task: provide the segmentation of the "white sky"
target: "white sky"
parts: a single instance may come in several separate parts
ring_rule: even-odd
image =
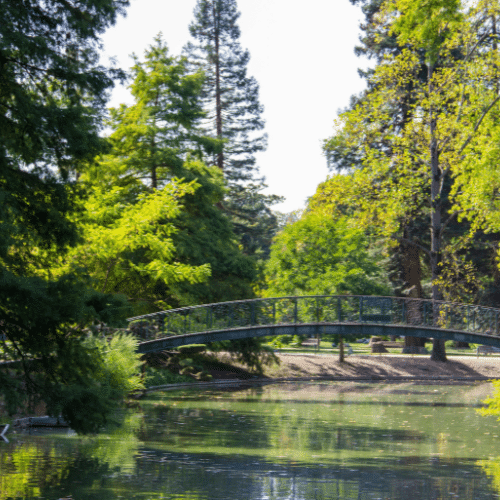
[[[249,50],[251,57],[247,74],[255,77],[260,85],[260,101],[265,107],[264,117],[269,138],[267,151],[256,156],[261,174],[265,176],[269,188],[267,192],[284,196],[287,201],[272,208],[286,213],[303,207],[307,198],[315,193],[317,185],[327,178],[326,162],[321,149],[322,141],[333,133],[333,122],[338,110],[347,106],[351,95],[359,92],[365,87],[357,72],[357,68],[366,66],[367,62],[355,56],[353,50],[358,41],[361,11],[347,0],[309,0],[307,4],[285,0],[238,0],[242,47]],[[192,20],[196,0],[132,0],[126,18],[120,18],[115,26],[107,31],[102,38],[105,51],[103,62],[109,57],[115,56],[119,66],[127,70],[131,65],[130,54],[134,52],[141,57],[160,30],[173,55],[179,55],[183,46],[190,38],[188,27]],[[133,102],[127,88],[116,87],[109,106]]]

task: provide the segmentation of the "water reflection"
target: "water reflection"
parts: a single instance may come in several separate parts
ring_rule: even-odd
[[[53,434],[46,436],[10,435],[11,443],[0,445],[0,500],[43,498],[57,499],[71,496],[73,500],[142,499],[226,499],[243,498],[279,500],[344,499],[490,499],[500,496],[499,425],[494,418],[480,417],[474,409],[491,389],[487,384],[441,387],[404,384],[320,384],[288,384],[233,392],[207,391],[201,395],[195,391],[154,395],[139,408],[127,413],[124,427],[94,438]]]

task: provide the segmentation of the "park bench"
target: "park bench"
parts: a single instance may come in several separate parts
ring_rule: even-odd
[[[481,345],[479,346],[478,346],[476,351],[477,357],[481,354],[487,355],[490,354],[496,353],[500,353],[500,348],[499,348],[492,346],[485,345]]]
[[[301,346],[307,347],[311,346],[312,347],[318,347],[319,345],[319,339],[315,338],[309,338],[303,341],[302,340]]]

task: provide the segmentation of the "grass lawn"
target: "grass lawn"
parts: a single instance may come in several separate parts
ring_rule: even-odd
[[[339,355],[339,348],[332,348],[332,343],[328,341],[321,341],[318,349],[314,347],[296,346],[290,345],[279,348],[274,348],[276,352],[299,354],[328,354]],[[361,355],[378,356],[386,354],[402,354],[403,340],[400,347],[395,348],[387,347],[388,353],[381,354],[377,353],[371,354],[371,345],[354,342],[344,341],[347,345],[348,343],[352,349],[352,355]],[[472,349],[457,349],[452,346],[452,341],[446,341],[446,352],[448,356],[476,356],[476,344],[470,344]],[[426,343],[428,354],[417,355],[407,354],[409,356],[428,356],[432,349],[432,343]],[[345,354],[347,355],[349,348],[345,346]],[[500,354],[490,354],[487,356],[500,356]],[[267,344],[272,347],[272,343]]]

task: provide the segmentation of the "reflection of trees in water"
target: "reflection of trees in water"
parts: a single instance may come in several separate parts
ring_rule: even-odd
[[[171,406],[164,409],[152,409],[148,412],[151,425],[144,427],[139,435],[139,439],[144,442],[160,442],[165,446],[169,446],[175,449],[185,449],[191,452],[216,448],[225,449],[255,449],[262,450],[267,449],[271,446],[268,435],[268,428],[258,415],[246,414],[227,408],[175,408]]]
[[[124,416],[122,425],[105,434],[95,436],[87,440],[82,440],[81,450],[86,456],[90,456],[108,465],[109,469],[126,473],[133,473],[135,468],[135,457],[138,451],[140,445],[139,436],[143,421],[143,414],[129,412]]]
[[[83,486],[91,484],[98,478],[110,473],[108,464],[99,462],[96,458],[82,456],[66,446],[59,446],[53,441],[38,441],[33,443],[23,443],[19,446],[14,446],[0,454],[0,500],[10,500],[20,498],[52,497],[57,498],[69,493],[74,493]],[[111,497],[99,496],[103,500]]]
[[[417,395],[420,400],[429,400],[422,410],[394,403],[401,397],[405,402],[411,394],[389,394],[391,405],[380,405],[380,396],[363,395],[363,404],[353,403],[351,395],[320,403],[315,394],[308,394],[313,400],[300,402],[297,396],[292,400],[257,402],[255,393],[247,400],[240,394],[233,398],[214,394],[209,398],[170,398],[167,403],[150,407],[145,401],[146,415],[127,413],[123,427],[107,435],[88,438],[18,438],[0,449],[0,500],[33,497],[59,498],[70,495],[87,500],[156,498],[177,499],[243,498],[281,500],[317,500],[390,498],[394,500],[407,500],[411,498],[470,499],[491,498],[491,478],[500,492],[500,476],[490,462],[476,464],[474,456],[490,456],[495,449],[495,440],[487,439],[477,444],[478,417],[472,409],[462,409],[462,405],[434,408],[430,393],[420,391]],[[458,440],[447,428],[456,429],[456,421],[464,424]],[[391,392],[402,387],[391,386]]]
[[[29,443],[13,448],[11,454],[3,454],[0,459],[0,500],[34,497],[58,498],[68,494],[88,500],[116,499],[119,495],[130,500],[143,497],[147,493],[147,498],[185,499],[242,498],[284,500],[316,499],[320,500],[388,498],[395,500],[407,500],[411,498],[429,498],[474,500],[488,497],[490,480],[476,467],[461,460],[449,460],[412,457],[389,461],[371,459],[357,462],[355,466],[349,463],[309,466],[290,461],[280,463],[233,455],[222,456],[209,454],[166,453],[158,450],[139,448],[134,452],[134,469],[113,468],[103,459],[89,456],[96,449],[88,446],[93,440],[85,440],[75,445],[75,440],[70,440],[71,447],[60,441]],[[111,451],[107,454],[113,462],[122,454],[121,450],[114,455]],[[500,470],[499,461],[495,466]]]
[[[493,459],[480,460],[476,462],[492,480],[492,484],[495,490],[500,494],[500,457]]]
[[[315,392],[307,395],[311,399],[289,398],[270,393],[265,400],[258,400],[257,395],[244,391],[233,395],[214,393],[211,397],[175,396],[169,399],[169,407],[148,411],[148,418],[151,422],[139,436],[145,443],[160,441],[174,451],[182,449],[190,453],[206,452],[219,453],[246,453],[273,460],[277,458],[294,459],[310,463],[320,460],[332,461],[340,458],[355,461],[359,458],[389,454],[394,456],[421,455],[446,452],[446,456],[476,457],[478,416],[470,407],[477,395],[467,396],[472,389],[450,387],[436,398],[435,388],[417,391],[401,385],[390,386],[391,392],[382,395],[373,393],[359,395],[355,400],[352,394],[334,394],[321,400]],[[497,450],[493,441],[482,441],[481,450],[485,457]],[[449,439],[451,429],[463,424],[459,439]],[[457,397],[457,393],[464,393],[463,398]],[[165,423],[158,426],[155,422]]]
[[[380,461],[370,460],[356,464],[306,466],[288,461],[282,464],[233,456],[172,454],[151,450],[143,450],[138,460],[136,475],[123,478],[112,478],[113,484],[127,485],[127,491],[153,491],[168,499],[184,498],[187,492],[190,498],[210,499],[217,498],[243,498],[281,500],[325,500],[389,498],[396,500],[438,498],[442,500],[474,500],[491,497],[488,478],[476,467],[461,460],[425,459],[410,456],[402,465],[399,461]]]
[[[99,482],[112,473],[133,473],[135,466],[135,458],[139,445],[136,434],[141,423],[142,415],[129,413],[124,417],[122,426],[107,434],[94,437],[81,438],[76,436],[41,437],[29,436],[21,437],[0,449],[0,500],[42,497],[57,498],[85,491],[82,498],[103,500],[115,497],[113,492],[106,493],[106,488],[98,488],[93,498],[86,493],[89,486]]]

